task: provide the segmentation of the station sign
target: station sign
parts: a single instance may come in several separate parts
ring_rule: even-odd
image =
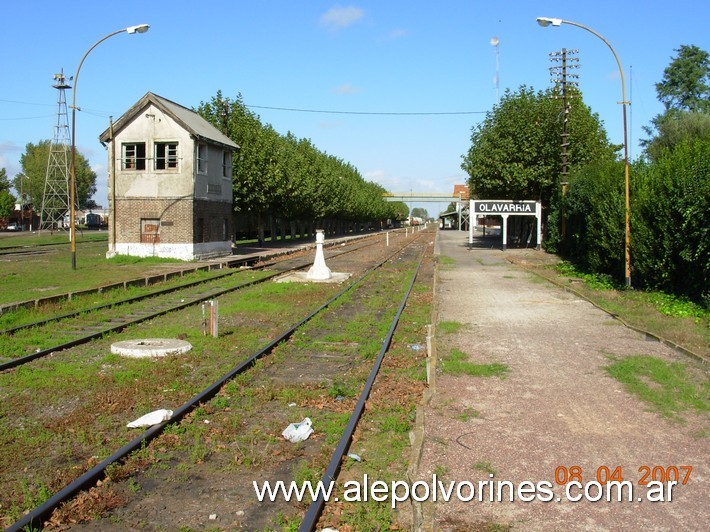
[[[525,200],[521,201],[509,200],[475,200],[471,199],[469,207],[472,222],[469,225],[469,245],[473,246],[473,237],[477,222],[477,216],[500,216],[503,220],[501,225],[503,250],[507,249],[508,225],[508,218],[511,216],[535,216],[536,220],[536,225],[537,241],[536,248],[540,250],[540,245],[542,237],[541,230],[541,203],[538,201],[533,201]]]
[[[488,200],[479,201],[475,200],[471,201],[474,214],[490,214],[494,215],[499,214],[530,215],[536,215],[536,201]]]

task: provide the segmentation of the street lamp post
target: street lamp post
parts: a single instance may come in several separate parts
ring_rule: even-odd
[[[627,123],[627,111],[626,106],[630,103],[626,99],[625,81],[623,69],[617,53],[609,42],[601,35],[592,29],[588,27],[578,23],[557,18],[539,17],[535,20],[542,26],[547,27],[551,25],[557,27],[563,24],[567,24],[581,28],[591,33],[603,41],[610,49],[618,65],[621,80],[622,96],[621,102],[623,113],[624,163],[625,181],[625,286],[631,287],[630,248],[630,182],[628,148]]]
[[[135,26],[131,26],[111,33],[105,36],[92,45],[83,56],[81,60],[74,76],[74,85],[72,93],[72,106],[71,154],[70,173],[70,235],[72,262],[72,269],[76,271],[76,245],[75,222],[76,182],[75,166],[76,160],[76,146],[75,141],[76,119],[76,96],[79,74],[84,61],[91,51],[102,42],[115,35],[125,32],[129,34],[144,33],[149,29],[148,23]]]

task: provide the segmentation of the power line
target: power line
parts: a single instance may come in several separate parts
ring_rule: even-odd
[[[26,105],[41,106],[48,106],[53,107],[54,105],[55,104],[36,103],[11,100],[4,99],[0,99],[0,102],[11,103]]]
[[[0,118],[0,121],[4,121],[23,120],[28,120],[52,117],[53,117],[57,115],[41,115],[43,116],[24,117],[4,118]]]
[[[358,115],[376,115],[399,116],[420,116],[443,115],[463,115],[484,114],[488,111],[464,111],[442,112],[377,112],[355,111],[346,111],[324,110],[309,109],[291,108],[253,105],[244,104],[246,108],[273,110],[310,113],[331,114]]]
[[[328,110],[295,108],[271,106],[250,105],[244,104],[246,108],[294,112],[322,114],[356,115],[383,116],[444,116],[486,114],[488,111],[460,111],[438,112],[384,112],[350,111]],[[45,106],[51,104],[45,104],[4,99],[0,99],[0,102],[11,103],[25,105]],[[91,114],[97,116],[110,116],[103,111],[94,109],[81,109],[87,114]],[[24,118],[2,118],[1,120],[20,120]],[[30,117],[33,118],[45,118],[43,117]]]

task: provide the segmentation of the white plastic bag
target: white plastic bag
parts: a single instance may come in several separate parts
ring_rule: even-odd
[[[129,428],[149,427],[160,423],[169,419],[173,414],[173,410],[161,409],[149,413],[127,424],[128,429]]]
[[[309,437],[312,432],[313,434],[312,421],[307,416],[301,423],[291,423],[282,433],[285,439],[293,443],[303,441]]]

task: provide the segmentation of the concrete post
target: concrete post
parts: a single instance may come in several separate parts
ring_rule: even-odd
[[[331,278],[331,270],[327,267],[325,263],[323,250],[324,236],[324,230],[320,229],[316,229],[316,253],[314,263],[307,273],[306,278],[310,280],[326,280]]]

